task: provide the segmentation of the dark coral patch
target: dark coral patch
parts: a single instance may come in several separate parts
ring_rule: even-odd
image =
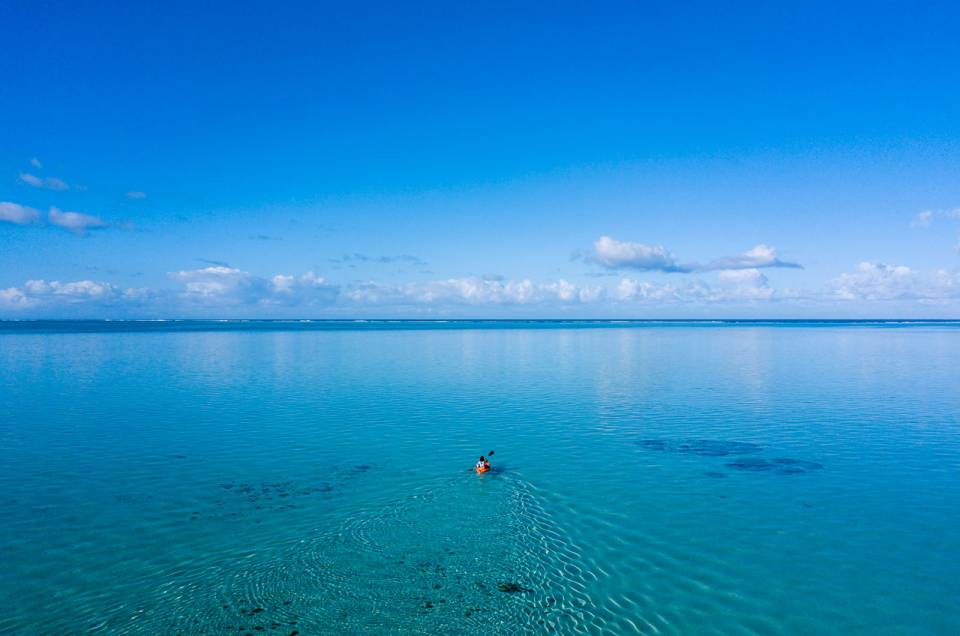
[[[728,467],[743,471],[761,472],[770,470],[773,468],[774,464],[767,460],[762,458],[741,458],[726,464]]]
[[[741,458],[726,464],[729,468],[749,472],[770,472],[785,475],[806,473],[824,467],[820,463],[789,458],[776,458],[768,460],[761,458]]]
[[[688,440],[670,440],[648,439],[637,442],[639,446],[652,450],[711,457],[723,457],[733,455],[739,455],[755,453],[761,451],[762,447],[752,443],[723,440],[696,439]]]

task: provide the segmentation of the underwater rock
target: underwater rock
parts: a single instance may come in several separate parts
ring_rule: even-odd
[[[225,482],[218,485],[226,492],[220,497],[215,499],[214,503],[221,511],[219,516],[246,517],[250,515],[290,510],[299,507],[294,501],[317,494],[326,497],[345,483],[341,482],[333,485],[328,482],[309,484],[300,484],[290,481],[282,482],[266,482],[258,484],[235,482]],[[228,512],[223,508],[234,508],[233,512]]]
[[[772,469],[774,465],[766,459],[760,458],[742,458],[726,464],[728,467],[744,471],[755,471],[753,472],[766,471]]]
[[[706,457],[727,457],[733,455],[749,455],[763,450],[760,445],[744,442],[702,439],[682,440],[647,439],[636,442],[638,446],[650,450],[682,454],[689,454]],[[758,457],[739,457],[725,464],[729,468],[746,472],[768,472],[785,475],[806,473],[823,467],[820,463],[790,458],[777,458],[769,459]],[[716,471],[706,471],[704,475],[716,478],[724,478],[726,474]]]
[[[771,461],[778,465],[778,472],[788,473],[795,472],[806,472],[823,468],[823,464],[816,462],[786,458],[776,458]]]
[[[646,440],[641,440],[637,442],[637,445],[652,450],[664,451],[667,450],[667,443],[662,440],[648,439]]]
[[[648,439],[637,442],[639,446],[652,450],[712,457],[722,457],[732,455],[739,455],[755,453],[761,451],[762,447],[756,444],[744,442],[721,440],[695,439],[691,440],[671,440]]]
[[[498,584],[498,588],[501,592],[510,593],[524,593],[533,592],[533,590],[525,587],[515,582],[511,582],[509,583],[502,583]]]
[[[741,458],[726,464],[726,466],[737,470],[752,472],[770,472],[784,475],[805,473],[824,467],[820,463],[789,458],[776,458],[768,460],[761,458]]]

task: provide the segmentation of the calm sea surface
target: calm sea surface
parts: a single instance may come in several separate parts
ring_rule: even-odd
[[[960,622],[960,323],[712,323],[93,322],[89,323],[0,323],[0,634],[401,634],[628,633],[665,634],[959,634]],[[494,472],[480,477],[467,471],[479,455],[493,449]]]

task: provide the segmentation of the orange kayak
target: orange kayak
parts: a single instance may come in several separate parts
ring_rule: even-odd
[[[490,471],[490,467],[486,466],[488,467],[479,467],[475,468],[476,472],[480,474]]]

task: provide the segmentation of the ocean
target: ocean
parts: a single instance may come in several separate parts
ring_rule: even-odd
[[[0,633],[7,634],[879,634],[959,634],[960,625],[960,321],[189,321],[0,322]],[[493,472],[479,476],[470,470],[480,454],[492,452]]]

